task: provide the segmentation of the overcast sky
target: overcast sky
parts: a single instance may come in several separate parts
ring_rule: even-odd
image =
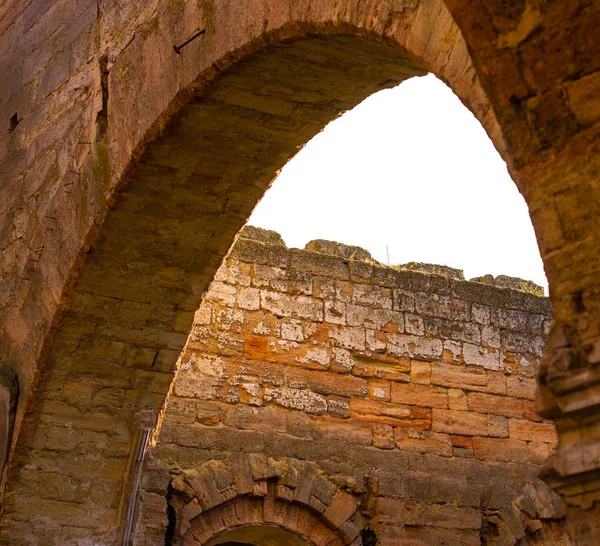
[[[508,174],[506,167],[479,123],[445,84],[431,75],[410,80],[393,89],[379,92],[333,122],[307,144],[286,166],[253,213],[249,224],[278,231],[290,247],[302,247],[311,239],[327,239],[364,247],[380,262],[387,263],[386,245],[391,265],[415,261],[442,264],[463,269],[467,278],[489,273],[516,276],[531,280],[547,288],[547,282],[525,202]]]

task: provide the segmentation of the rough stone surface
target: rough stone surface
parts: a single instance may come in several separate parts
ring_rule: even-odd
[[[373,92],[429,70],[444,80],[477,116],[504,158],[529,208],[549,282],[555,320],[539,374],[538,408],[557,422],[561,445],[546,477],[567,499],[573,534],[579,543],[594,545],[600,541],[595,487],[599,464],[593,465],[599,403],[596,368],[600,360],[600,209],[598,178],[600,144],[598,6],[596,1],[386,0],[367,2],[320,0],[250,0],[244,3],[166,0],[61,0],[57,2],[6,0],[0,8],[0,118],[5,128],[0,134],[0,366],[17,376],[19,389],[8,473],[0,540],[10,543],[16,532],[21,543],[68,544],[85,539],[113,544],[128,495],[123,477],[139,426],[140,411],[160,411],[196,307],[241,226],[277,171],[326,123]],[[495,302],[540,313],[539,297],[497,288]],[[384,288],[403,282],[400,292],[424,281],[417,273],[412,277],[373,266],[372,274]],[[522,350],[524,338],[514,331],[499,337],[492,324],[485,335],[490,346]],[[255,259],[266,266],[285,268],[296,260],[274,246]],[[488,286],[464,282],[454,290],[474,303],[489,296]],[[364,262],[350,270],[337,269],[338,280],[365,278]],[[172,49],[201,27],[207,32],[177,54]],[[507,381],[506,392],[526,394],[530,382]],[[569,472],[564,461],[587,461],[584,472]],[[333,261],[313,258],[311,271],[327,270]],[[415,303],[398,296],[393,311],[404,312]],[[252,292],[245,293],[245,306],[258,309]],[[347,328],[339,338],[362,344]],[[103,476],[85,474],[88,467],[106,469]],[[435,355],[437,346],[418,347],[419,351]],[[225,301],[232,296],[225,287],[218,297]],[[59,495],[56,482],[71,484]],[[92,488],[110,493],[84,496]],[[406,334],[420,336],[419,324]],[[68,480],[56,480],[57,468]],[[381,348],[381,341],[363,340]]]
[[[391,269],[399,275],[421,275],[421,286],[432,286],[432,278],[446,280],[443,297],[432,289],[403,290],[402,296],[424,304],[407,312],[393,311],[396,285],[382,286],[372,279],[340,280],[340,270],[350,271],[366,255],[361,249],[320,240],[303,251],[288,250],[274,233],[246,227],[216,276],[233,292],[230,300],[212,296],[224,290],[217,280],[206,295],[202,315],[212,318],[194,324],[145,474],[142,498],[168,492],[157,488],[150,478],[158,473],[188,481],[206,518],[216,509],[223,520],[232,483],[236,498],[274,495],[278,502],[307,506],[339,540],[348,543],[368,526],[382,545],[420,541],[424,544],[515,544],[523,537],[552,536],[556,543],[569,544],[564,531],[564,504],[536,477],[544,456],[554,451],[557,439],[553,423],[541,419],[531,407],[541,349],[542,323],[551,317],[546,298],[539,298],[543,313],[532,312],[520,305],[509,308],[497,306],[494,286],[479,294],[476,303],[454,293],[461,280],[440,276],[441,267],[430,273]],[[158,515],[143,502],[135,544],[152,544],[157,523],[165,520],[166,503]],[[501,336],[508,331],[520,333],[523,350],[489,345],[480,332],[493,325]],[[265,255],[272,244],[294,257],[295,266],[268,268],[252,261],[252,257]],[[187,494],[183,495],[177,519],[184,538],[198,525]],[[258,309],[240,305],[239,295],[250,288],[258,290]],[[330,260],[331,270],[312,273],[316,251]],[[311,294],[315,307],[337,312],[305,314],[305,293]],[[271,521],[266,499],[256,516],[258,522]],[[408,325],[418,323],[424,327],[407,336]],[[299,292],[293,280],[303,278],[304,292]],[[317,292],[316,286],[332,285],[331,292]],[[508,391],[507,385],[514,380],[523,388]]]

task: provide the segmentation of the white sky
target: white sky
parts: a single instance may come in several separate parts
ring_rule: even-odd
[[[364,247],[381,263],[387,263],[386,244],[391,265],[415,261],[442,264],[464,269],[466,278],[490,273],[511,275],[531,280],[547,288],[547,282],[525,202],[508,174],[506,167],[479,123],[445,84],[432,75],[408,80],[396,88],[378,92],[330,124],[307,144],[282,170],[280,175],[254,211],[249,224],[279,232],[289,247],[303,247],[311,239],[326,239]]]

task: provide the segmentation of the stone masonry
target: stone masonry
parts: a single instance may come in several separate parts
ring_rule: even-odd
[[[218,0],[5,0],[0,8],[0,152],[0,427],[8,433],[0,445],[3,468],[0,480],[0,545],[114,544],[120,536],[141,449],[170,390],[175,368],[202,297],[257,201],[286,162],[327,123],[374,92],[428,71],[443,79],[483,125],[527,203],[550,287],[554,321],[538,371],[537,409],[556,424],[560,441],[542,476],[566,500],[568,532],[579,546],[600,544],[600,243],[600,6],[597,0]],[[207,32],[178,52],[173,48],[200,29]]]
[[[379,544],[569,544],[563,530],[564,504],[536,476],[558,441],[554,425],[538,416],[534,405],[535,376],[551,318],[551,306],[534,285],[500,277],[496,283],[528,289],[539,294],[464,280],[461,271],[424,264],[383,267],[360,248],[324,241],[311,241],[304,250],[288,249],[277,233],[246,227],[216,277],[196,317],[168,403],[156,446],[149,452],[135,544],[156,544],[164,537],[169,520],[176,530],[174,544],[201,545],[223,530],[250,523],[240,516],[215,526],[234,503],[256,504],[254,523],[285,524],[299,510],[307,510],[343,543],[362,543],[365,528],[375,533]],[[321,543],[323,532],[297,525],[292,529],[314,543]],[[279,517],[266,507],[281,502]]]

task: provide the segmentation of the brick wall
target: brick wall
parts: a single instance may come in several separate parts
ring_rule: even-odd
[[[218,273],[196,317],[167,406],[157,445],[150,453],[138,537],[139,544],[164,529],[167,482],[177,480],[172,504],[178,511],[178,532],[185,537],[195,517],[245,492],[240,490],[208,501],[197,478],[200,466],[218,462],[235,483],[235,458],[263,458],[265,466],[281,464],[301,472],[306,461],[356,499],[357,528],[374,528],[383,545],[414,537],[430,544],[479,544],[483,537],[499,537],[511,545],[524,535],[562,539],[562,505],[535,476],[556,445],[555,427],[536,414],[533,401],[536,371],[551,318],[550,300],[525,291],[462,280],[462,272],[448,268],[428,268],[441,274],[424,272],[427,266],[418,263],[402,269],[382,266],[361,249],[324,241],[312,241],[305,250],[287,249],[277,234],[247,227]],[[189,518],[190,499],[204,499]],[[254,472],[256,482],[264,481],[263,472]],[[283,471],[269,477],[281,483]],[[532,291],[531,283],[515,284]],[[508,279],[499,277],[497,284],[507,284]]]

